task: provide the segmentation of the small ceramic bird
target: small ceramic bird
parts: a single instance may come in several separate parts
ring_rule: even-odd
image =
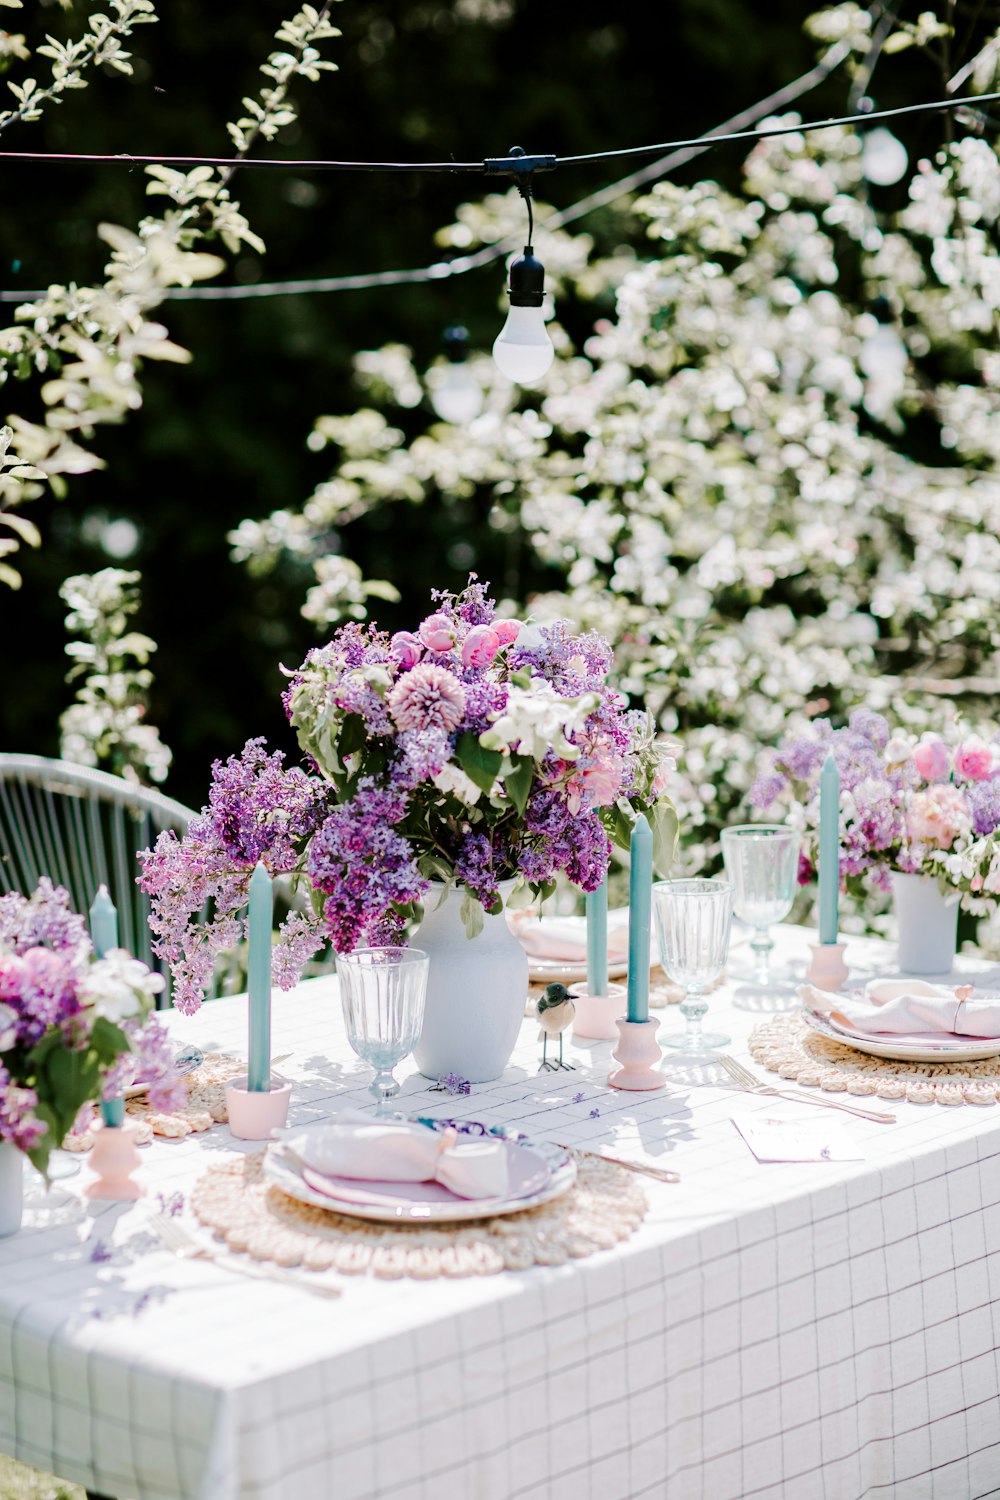
[[[573,1066],[563,1061],[563,1032],[574,1020],[575,1006],[566,987],[560,983],[553,983],[548,985],[544,993],[537,1002],[537,1011],[541,1029],[538,1037],[543,1043],[541,1070],[575,1070]],[[559,1036],[559,1055],[557,1061],[549,1060],[547,1056],[548,1039]]]

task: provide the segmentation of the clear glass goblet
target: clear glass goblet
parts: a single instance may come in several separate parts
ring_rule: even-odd
[[[362,948],[337,957],[337,973],[347,1038],[355,1053],[376,1070],[370,1089],[376,1100],[376,1116],[392,1115],[390,1103],[400,1091],[393,1074],[394,1067],[414,1048],[423,1022],[429,960],[427,954],[419,949],[387,946]]]
[[[685,988],[685,996],[680,1008],[687,1022],[686,1031],[663,1035],[660,1039],[664,1045],[696,1054],[726,1046],[731,1038],[722,1034],[702,1032],[702,1020],[708,1008],[704,992],[720,974],[727,960],[733,904],[733,887],[720,879],[697,878],[665,881],[653,885],[653,895],[661,963],[670,978]]]
[[[754,981],[765,986],[771,979],[769,958],[775,944],[768,929],[789,914],[795,895],[799,860],[800,840],[798,832],[784,825],[752,824],[730,827],[722,831],[721,839],[726,875],[734,889],[734,914],[756,930],[750,944],[755,960]]]

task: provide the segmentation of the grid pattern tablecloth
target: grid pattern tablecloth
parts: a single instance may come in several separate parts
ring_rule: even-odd
[[[0,1245],[0,1449],[112,1495],[161,1500],[438,1500],[442,1492],[477,1500],[778,1500],[1000,1496],[1000,1109],[899,1107],[895,1127],[847,1120],[867,1159],[853,1163],[759,1166],[732,1124],[734,1115],[817,1113],[813,1108],[732,1093],[715,1066],[672,1065],[666,1093],[628,1096],[606,1088],[610,1044],[568,1044],[577,1072],[538,1076],[536,1028],[528,1022],[506,1077],[461,1099],[427,1092],[427,1081],[409,1075],[403,1101],[417,1112],[517,1123],[541,1137],[592,1147],[602,1144],[681,1171],[679,1186],[648,1183],[650,1214],[638,1234],[617,1249],[571,1265],[455,1282],[345,1280],[343,1299],[329,1303],[271,1283],[250,1282],[213,1265],[171,1259],[145,1226],[160,1197],[187,1191],[206,1163],[238,1147],[224,1127],[176,1143],[156,1142],[142,1157],[149,1196],[137,1205],[87,1204],[79,1191],[87,1174],[32,1197],[23,1231]],[[283,1070],[300,1080],[292,1105],[295,1122],[316,1119],[347,1092],[363,1103],[367,1079],[344,1044],[333,981],[316,980],[275,1001],[274,1053],[294,1052]],[[238,1049],[246,1008],[236,1000],[212,1003],[192,1021],[173,1018],[178,1036]],[[729,1025],[739,1057],[756,1016],[735,980],[712,1003],[713,1020]]]

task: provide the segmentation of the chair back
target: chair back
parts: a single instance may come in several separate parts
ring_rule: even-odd
[[[169,979],[166,966],[152,953],[149,924],[150,898],[137,886],[137,851],[153,846],[161,830],[172,829],[183,835],[194,811],[156,791],[136,785],[102,771],[32,755],[0,754],[0,893],[19,892],[29,895],[43,875],[70,891],[72,908],[86,916],[99,886],[105,884],[118,911],[120,944]]]

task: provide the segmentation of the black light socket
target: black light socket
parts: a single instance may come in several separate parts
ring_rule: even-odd
[[[509,268],[508,291],[511,306],[538,307],[543,304],[544,282],[544,266],[534,255],[531,244],[525,246],[523,254],[514,259]]]

